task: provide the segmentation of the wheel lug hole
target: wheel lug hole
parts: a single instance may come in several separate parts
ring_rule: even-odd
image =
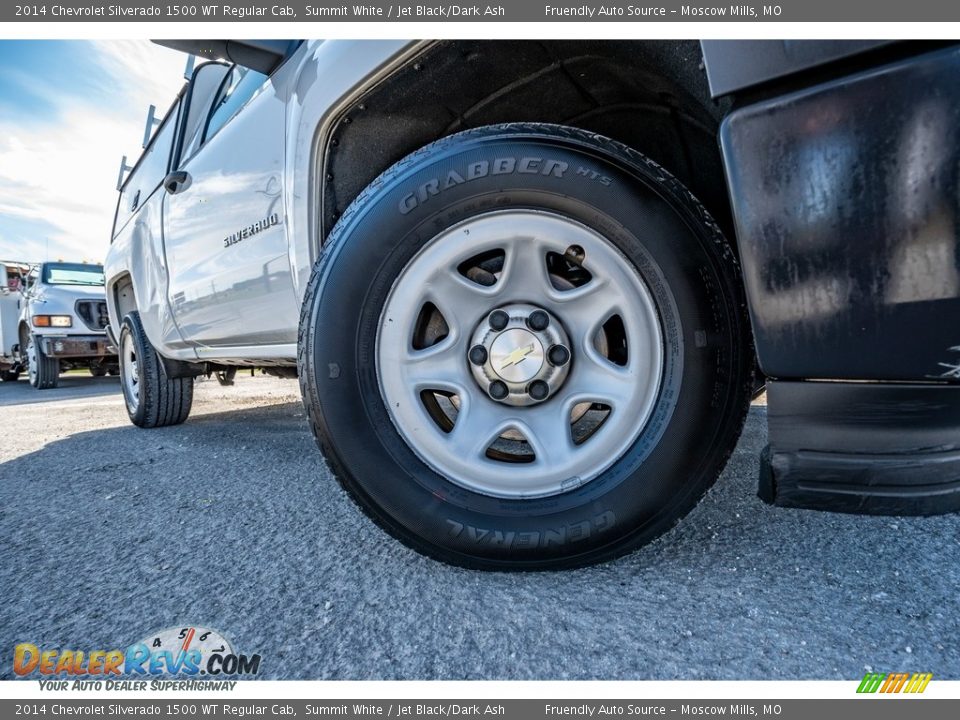
[[[503,330],[507,325],[509,321],[509,317],[507,313],[501,310],[496,310],[490,314],[488,320],[490,326],[493,330],[498,331]]]
[[[528,387],[528,394],[535,400],[540,401],[546,399],[550,391],[548,384],[541,380],[534,380]]]
[[[570,360],[570,352],[564,345],[552,345],[548,352],[548,359],[552,366],[559,367],[564,365]]]
[[[486,348],[481,345],[475,345],[469,350],[468,357],[471,363],[478,366],[483,365],[487,360],[488,356]]]
[[[509,390],[504,382],[497,380],[489,384],[488,392],[491,397],[496,400],[503,400],[509,395]]]
[[[549,326],[550,320],[546,312],[540,310],[536,310],[528,316],[526,322],[528,327],[534,331],[543,331]]]

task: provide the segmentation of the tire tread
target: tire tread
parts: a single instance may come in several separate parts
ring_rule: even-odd
[[[36,383],[33,385],[38,389],[52,389],[57,387],[59,383],[60,367],[59,359],[49,357],[45,355],[40,344],[35,339],[34,342],[35,347],[34,351],[37,363]]]
[[[153,428],[180,424],[186,420],[192,407],[193,391],[193,378],[168,378],[166,374],[160,357],[145,334],[138,312],[134,311],[126,315],[127,331],[133,333],[138,357],[138,365],[141,371],[139,405],[137,413],[130,415],[132,422],[140,427]]]

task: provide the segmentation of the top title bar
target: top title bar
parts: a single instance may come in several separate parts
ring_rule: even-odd
[[[736,4],[717,2],[680,2],[673,0],[649,3],[639,2],[572,2],[533,0],[505,0],[501,3],[457,4],[376,0],[355,4],[294,0],[275,2],[268,0],[241,0],[232,4],[182,0],[172,3],[131,0],[124,2],[99,2],[95,0],[64,0],[60,1],[0,5],[0,22],[232,22],[237,21],[312,22],[588,22],[939,22],[960,21],[960,3],[945,4],[940,0],[878,0],[839,3],[834,0],[780,0],[770,3]]]

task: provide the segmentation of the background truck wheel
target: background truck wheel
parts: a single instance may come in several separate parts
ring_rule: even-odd
[[[30,384],[37,389],[49,389],[58,387],[60,369],[59,359],[47,357],[44,353],[40,344],[35,336],[31,335],[28,342],[26,354],[27,354],[28,374]]]
[[[230,386],[234,385],[237,372],[237,367],[230,367],[225,369],[215,371],[215,376],[221,386]]]
[[[0,381],[7,382],[14,382],[18,380],[20,375],[19,371],[9,370],[4,371],[0,372]]]
[[[571,128],[536,124],[483,127],[440,140],[396,164],[358,196],[333,230],[307,289],[300,323],[299,374],[310,426],[339,481],[375,521],[411,547],[448,562],[479,568],[530,569],[570,567],[612,558],[656,539],[694,507],[720,473],[740,434],[753,386],[751,339],[737,260],[711,217],[680,183],[652,161],[609,139]]]
[[[180,424],[186,420],[191,409],[193,394],[193,378],[167,378],[159,357],[147,338],[137,312],[131,312],[123,319],[119,341],[120,349],[120,367],[121,385],[128,414],[132,422],[139,427],[150,428]]]
[[[107,372],[107,368],[100,366],[94,367],[89,368],[90,374],[94,377],[102,377],[106,376]]]

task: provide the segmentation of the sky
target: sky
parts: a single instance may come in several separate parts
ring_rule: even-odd
[[[130,165],[139,157],[148,108],[153,103],[162,117],[182,85],[187,55],[142,40],[120,41],[4,41],[0,41],[0,259],[33,262],[47,260],[102,262],[109,246],[111,229],[117,198],[116,183],[122,155],[126,154]]]

